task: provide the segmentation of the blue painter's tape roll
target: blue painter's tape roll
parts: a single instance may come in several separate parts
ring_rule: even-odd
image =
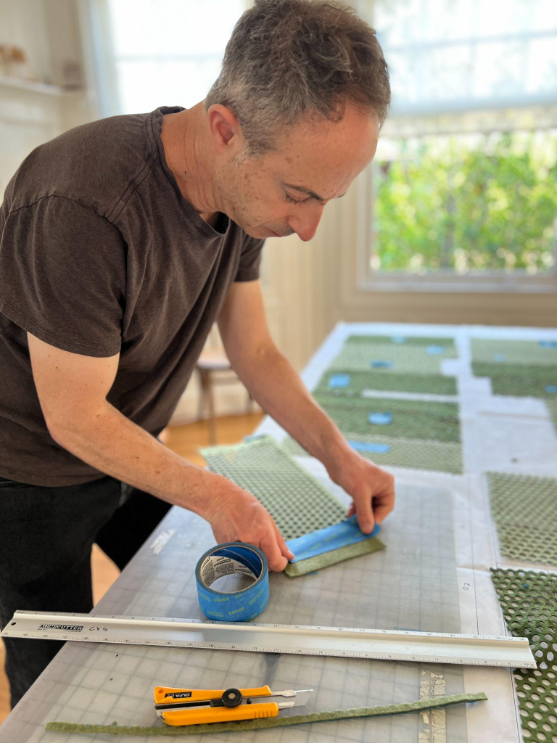
[[[254,546],[237,541],[216,546],[207,551],[198,561],[195,572],[199,603],[202,611],[209,619],[227,622],[239,622],[248,621],[258,616],[267,606],[269,599],[269,577],[267,560],[264,554]],[[254,582],[246,588],[232,592],[223,592],[212,589],[211,585],[221,576],[241,574],[254,578]]]

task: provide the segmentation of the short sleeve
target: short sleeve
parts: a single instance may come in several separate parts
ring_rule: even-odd
[[[21,328],[49,344],[70,352],[97,357],[113,356],[120,351],[122,318],[125,302],[126,270],[124,241],[116,228],[93,210],[65,197],[49,196],[39,199],[36,203],[13,210],[5,219],[0,241],[0,312]]]
[[[243,244],[239,265],[235,279],[235,282],[253,281],[259,278],[260,271],[259,271],[264,240],[248,237],[246,237]]]

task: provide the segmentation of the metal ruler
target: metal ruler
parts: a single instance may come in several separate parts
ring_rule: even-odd
[[[465,635],[422,632],[273,624],[205,622],[164,618],[125,616],[98,616],[82,614],[47,613],[18,610],[2,632],[2,637],[177,647],[319,656],[335,656],[339,657],[518,668],[537,668],[527,638]]]

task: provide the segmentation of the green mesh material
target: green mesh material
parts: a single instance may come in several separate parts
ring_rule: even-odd
[[[48,722],[45,727],[46,732],[60,732],[66,734],[74,733],[91,735],[98,734],[145,736],[151,735],[170,736],[181,736],[230,732],[241,732],[322,722],[399,714],[441,708],[460,703],[468,703],[487,700],[487,696],[481,692],[423,699],[413,702],[361,708],[343,709],[287,717],[280,714],[276,717],[239,722],[204,724],[192,726],[173,727],[169,726],[149,727],[87,724],[66,722]]]
[[[388,345],[373,344],[369,345],[362,343],[358,344],[346,344],[330,366],[330,370],[346,369],[358,371],[364,371],[373,369],[372,362],[388,362],[393,365],[390,369],[384,369],[385,373],[389,372],[393,374],[405,373],[440,374],[441,360],[455,357],[455,350],[446,348],[441,354],[428,354],[426,346]]]
[[[557,733],[556,700],[556,645],[557,635],[556,612],[556,575],[542,572],[492,569],[492,577],[508,627],[513,635],[527,637],[538,665],[537,670],[519,669],[513,671],[520,710],[524,741],[555,741]]]
[[[555,428],[557,427],[557,400],[555,395],[554,398],[546,398],[545,401],[550,417],[553,423]]]
[[[215,447],[200,450],[211,470],[226,477],[254,495],[266,508],[274,519],[284,539],[289,540],[340,522],[346,517],[346,508],[324,487],[295,461],[270,437],[265,436],[236,446]]]
[[[393,336],[377,335],[352,335],[347,338],[345,342],[348,345],[358,344],[369,345],[377,344],[382,345],[413,346],[440,346],[448,349],[455,350],[454,339],[452,338],[414,337],[394,334]]]
[[[292,578],[299,577],[366,554],[370,554],[380,550],[385,549],[385,544],[377,537],[371,537],[360,542],[356,542],[300,561],[288,564],[285,569],[286,575]]]
[[[556,399],[556,394],[547,391],[547,385],[556,385],[556,367],[549,366],[517,365],[502,363],[479,363],[475,362],[472,366],[473,374],[478,377],[490,377],[493,395],[531,396],[552,399]]]
[[[348,441],[378,444],[388,444],[391,448],[387,453],[359,451],[361,455],[379,465],[394,466],[445,472],[459,474],[463,472],[462,451],[460,443],[397,439],[380,436],[363,436],[346,434]],[[282,443],[285,450],[296,456],[308,456],[304,449],[292,438],[286,438]]]
[[[402,373],[394,374],[387,370],[377,369],[370,371],[355,371],[348,369],[338,369],[334,371],[329,370],[323,375],[313,393],[323,393],[341,397],[346,396],[360,395],[365,389],[385,391],[408,392],[426,394],[457,395],[457,384],[455,378],[436,374],[414,374]],[[350,374],[350,382],[348,386],[343,388],[339,387],[333,388],[329,386],[329,379],[334,374]]]
[[[556,366],[557,360],[557,348],[548,347],[535,341],[496,340],[471,339],[471,351],[473,362],[482,362],[491,363],[496,362],[514,365],[543,365]]]
[[[556,527],[557,508],[556,503],[557,482],[554,478],[522,476],[498,473],[487,473],[492,514],[496,523],[502,555],[519,560],[555,565],[557,556],[556,545],[557,534]]]
[[[344,434],[379,435],[391,438],[422,439],[433,441],[460,442],[460,427],[458,405],[454,403],[448,403],[402,400],[390,398],[374,398],[336,397],[324,394],[316,394],[315,398]],[[384,425],[369,423],[368,418],[369,413],[392,413],[393,419],[391,423]]]

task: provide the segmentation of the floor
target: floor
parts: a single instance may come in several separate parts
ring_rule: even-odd
[[[186,459],[198,465],[204,465],[204,460],[198,452],[199,448],[209,445],[208,428],[205,422],[172,427],[165,430],[163,440],[168,447]],[[255,429],[264,417],[260,412],[246,415],[221,417],[217,419],[217,441],[219,445],[236,443]],[[94,603],[97,603],[118,577],[119,571],[109,558],[98,548],[94,545],[92,560]],[[0,724],[10,712],[8,682],[3,670],[4,666],[4,646],[0,639]]]

